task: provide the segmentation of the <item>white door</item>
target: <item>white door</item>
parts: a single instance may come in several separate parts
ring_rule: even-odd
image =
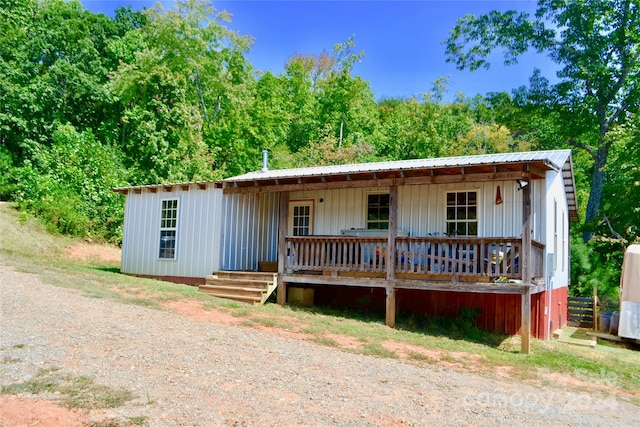
[[[288,236],[308,236],[313,234],[313,212],[314,200],[302,200],[300,201],[291,201],[289,204],[289,217]]]

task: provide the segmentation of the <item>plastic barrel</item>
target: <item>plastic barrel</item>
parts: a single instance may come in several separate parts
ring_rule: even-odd
[[[612,313],[611,313],[609,329],[609,333],[612,335],[617,335],[618,333],[619,316],[619,312],[614,312]]]
[[[599,331],[607,333],[609,332],[611,316],[611,312],[606,311],[602,311],[600,312],[599,321]]]

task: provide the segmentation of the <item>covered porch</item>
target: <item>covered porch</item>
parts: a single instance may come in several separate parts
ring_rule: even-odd
[[[455,237],[414,237],[398,235],[398,185],[389,186],[389,208],[388,229],[382,230],[384,235],[373,237],[322,235],[289,236],[289,192],[281,192],[279,200],[278,241],[278,277],[277,298],[280,305],[286,304],[287,286],[317,285],[380,288],[385,289],[385,324],[395,328],[398,303],[396,296],[399,289],[484,293],[516,294],[520,296],[521,304],[520,334],[522,338],[522,353],[530,353],[531,321],[531,294],[544,290],[544,245],[532,239],[531,216],[531,174],[524,173],[529,179],[522,189],[522,237],[477,237],[473,236]]]
[[[519,325],[523,352],[530,352],[531,295],[544,291],[548,285],[548,236],[542,215],[547,207],[545,175],[550,170],[568,177],[564,182],[565,191],[572,191],[571,166],[566,159],[567,153],[546,152],[542,153],[518,153],[443,159],[431,159],[271,171],[267,169],[226,180],[223,184],[224,193],[241,197],[266,196],[272,201],[266,229],[275,231],[270,241],[277,242],[276,257],[267,260],[277,262],[277,303],[286,304],[287,287],[352,287],[384,289],[386,325],[395,326],[397,303],[396,290],[452,292],[513,295],[521,304]],[[449,221],[449,209],[460,209],[459,204],[449,206],[449,195],[474,198],[462,208],[483,209],[481,221],[472,218],[473,228]],[[370,224],[372,198],[376,203],[378,194],[385,197],[385,215],[383,227],[378,223]],[[299,227],[291,220],[306,212],[307,228]],[[358,230],[368,231],[359,235]]]

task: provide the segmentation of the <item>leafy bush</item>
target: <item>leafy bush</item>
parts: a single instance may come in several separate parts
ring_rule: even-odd
[[[122,185],[122,169],[117,161],[118,155],[109,147],[104,147],[96,140],[91,132],[78,133],[72,125],[62,125],[53,134],[54,143],[51,147],[41,146],[31,161],[25,161],[24,165],[16,171],[17,187],[14,197],[21,207],[44,221],[50,231],[111,241],[120,239],[123,214],[123,199],[110,189],[115,186]]]
[[[572,259],[570,293],[575,296],[583,296],[588,297],[593,295],[593,288],[597,287],[599,296],[614,299],[619,298],[619,283],[624,252],[619,241],[602,238],[595,238],[585,243],[580,236],[573,236],[571,240],[571,261]]]
[[[12,155],[8,148],[4,145],[0,145],[0,200],[8,200],[16,188],[15,178],[15,168]]]

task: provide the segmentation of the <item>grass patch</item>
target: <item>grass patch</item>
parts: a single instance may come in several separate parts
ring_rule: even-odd
[[[84,376],[75,377],[68,375],[64,375],[56,368],[39,370],[33,378],[24,382],[0,387],[0,393],[16,395],[26,393],[35,395],[56,393],[61,395],[64,406],[70,409],[81,409],[85,410],[117,408],[123,405],[128,401],[133,399],[132,392],[121,388],[116,389],[96,384],[92,378]]]
[[[412,360],[430,363],[434,363],[438,361],[439,359],[426,355],[422,353],[411,351],[407,353],[408,357]]]
[[[147,308],[160,309],[160,305],[159,302],[151,300],[144,298],[124,298],[122,301],[128,304],[135,305]]]
[[[319,336],[317,337],[312,337],[311,341],[324,346],[337,348],[339,347],[339,343],[330,337]]]
[[[258,324],[267,327],[279,327],[284,328],[286,327],[282,321],[277,318],[269,317],[265,317],[259,316],[261,317],[257,317],[253,318],[255,324]]]
[[[387,349],[378,343],[368,343],[362,347],[361,352],[362,354],[374,356],[378,357],[391,358],[397,358],[398,356],[396,353]]]
[[[231,315],[234,317],[238,318],[242,318],[251,317],[249,308],[245,307],[240,308],[239,306],[238,308],[231,311]]]
[[[122,406],[128,401],[133,399],[132,393],[126,389],[120,388],[115,389],[101,385],[96,384],[92,378],[84,376],[74,378],[72,377],[66,377],[66,384],[59,387],[59,392],[65,396],[64,401],[65,406],[70,409],[78,408],[91,410],[92,409],[105,409],[116,408]]]
[[[147,421],[148,418],[144,416],[138,416],[136,417],[127,417],[127,419],[130,424],[130,425],[137,426],[142,426],[146,425]]]
[[[59,386],[59,380],[55,375],[56,369],[40,369],[35,376],[31,380],[20,383],[7,385],[0,387],[0,394],[10,394],[15,395],[24,393],[33,394],[38,394],[46,392],[55,392]]]
[[[121,427],[142,426],[146,425],[148,418],[143,416],[137,417],[127,417],[125,421],[111,419],[90,424],[90,427]]]

